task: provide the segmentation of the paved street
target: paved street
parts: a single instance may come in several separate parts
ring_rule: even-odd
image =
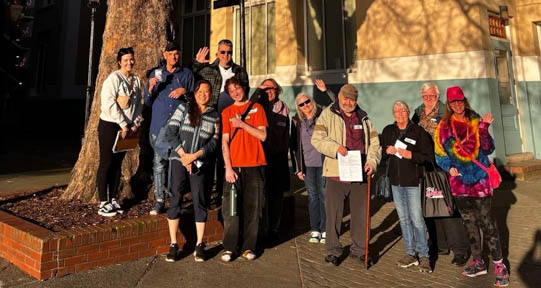
[[[323,261],[325,253],[323,244],[308,244],[308,221],[306,192],[301,190],[296,193],[295,229],[293,234],[288,236],[286,241],[275,247],[266,249],[256,261],[248,262],[238,259],[228,265],[219,261],[221,247],[218,242],[208,248],[212,258],[204,263],[195,263],[192,256],[188,255],[176,263],[168,263],[164,261],[165,255],[142,259],[133,262],[115,265],[43,282],[35,281],[15,267],[4,260],[0,260],[0,287],[197,287],[371,287],[492,287],[494,278],[492,264],[489,268],[489,275],[473,278],[467,278],[460,275],[462,269],[449,264],[453,256],[440,256],[434,263],[434,274],[422,274],[412,267],[408,269],[400,269],[393,263],[404,254],[404,249],[396,212],[392,203],[372,202],[372,226],[371,253],[379,255],[379,260],[369,271],[365,270],[353,259],[346,257],[339,267],[326,265]],[[494,209],[504,246],[504,254],[508,256],[511,272],[511,287],[541,287],[541,215],[540,178],[531,181],[521,182],[505,182],[497,192],[494,201]],[[348,228],[349,223],[347,215],[344,219],[345,232],[341,239],[345,249],[345,255],[350,242]]]

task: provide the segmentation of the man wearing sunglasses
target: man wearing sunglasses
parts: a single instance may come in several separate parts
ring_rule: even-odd
[[[203,79],[211,82],[212,93],[209,105],[214,107],[221,114],[224,109],[234,103],[224,86],[227,80],[236,76],[247,87],[243,87],[245,94],[248,94],[249,88],[249,82],[248,75],[245,68],[237,64],[232,61],[233,45],[231,41],[227,39],[223,39],[218,42],[218,48],[215,61],[211,63],[209,59],[206,59],[209,53],[209,47],[200,48],[193,63],[192,68],[197,80]],[[221,156],[221,150],[216,151],[217,158],[216,189],[219,196],[222,196],[222,191],[225,173],[223,159]]]
[[[209,47],[204,47],[199,49],[196,55],[195,61],[193,63],[193,70],[196,76],[206,80],[210,82],[212,86],[212,96],[210,104],[212,106],[217,106],[219,113],[228,106],[233,103],[224,87],[225,82],[236,75],[243,83],[248,83],[248,75],[245,68],[237,64],[232,61],[233,45],[231,41],[227,39],[224,39],[218,42],[218,48],[215,61],[211,63],[209,59],[206,59],[209,53]],[[246,93],[249,91],[246,88]]]

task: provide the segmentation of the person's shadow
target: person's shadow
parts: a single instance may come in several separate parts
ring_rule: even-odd
[[[541,287],[541,275],[537,272],[541,271],[541,230],[538,229],[535,235],[534,240],[530,249],[523,259],[519,265],[518,270],[519,275],[522,281],[529,287]]]
[[[491,208],[492,215],[496,222],[499,233],[502,251],[502,255],[508,268],[510,264],[507,260],[509,253],[509,238],[510,232],[507,223],[508,215],[512,205],[516,203],[517,199],[512,190],[517,187],[515,180],[515,177],[504,171],[500,171],[503,180],[499,188],[495,189],[492,204],[492,210]],[[483,255],[484,256],[489,253],[485,247]]]

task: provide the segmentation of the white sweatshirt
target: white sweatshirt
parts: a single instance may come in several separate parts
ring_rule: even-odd
[[[103,84],[101,92],[101,108],[100,119],[105,121],[117,123],[123,128],[132,123],[138,125],[141,120],[141,114],[143,106],[142,97],[142,91],[140,79],[137,76],[133,75],[133,86],[130,90],[130,81],[118,70],[111,73],[106,79]],[[117,98],[121,95],[125,95],[129,96],[129,104],[126,109],[122,109],[117,102]]]

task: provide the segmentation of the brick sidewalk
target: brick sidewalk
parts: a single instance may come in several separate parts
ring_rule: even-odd
[[[221,245],[209,247],[211,259],[203,263],[195,263],[190,253],[176,263],[165,263],[165,255],[156,256],[96,269],[42,282],[36,281],[0,258],[0,287],[180,287],[256,287],[260,288],[297,287],[471,287],[479,288],[493,287],[493,266],[489,265],[489,275],[472,278],[467,278],[460,275],[462,269],[449,264],[453,256],[440,256],[435,263],[433,274],[423,274],[413,267],[403,269],[396,266],[394,262],[404,254],[404,248],[397,216],[392,203],[372,202],[372,227],[371,252],[381,254],[380,260],[369,270],[364,270],[356,260],[346,258],[339,267],[330,266],[324,263],[325,250],[323,244],[308,244],[309,225],[306,193],[296,194],[295,217],[295,231],[280,245],[265,250],[256,261],[250,263],[239,259],[226,265],[219,260]],[[511,271],[511,287],[541,287],[541,193],[541,177],[530,181],[513,183],[507,182],[497,191],[493,203],[495,215],[504,247],[504,255],[509,249],[509,259]],[[347,216],[343,220],[346,227],[345,232],[341,239],[344,246],[350,245]],[[537,233],[539,238],[533,241]]]
[[[307,243],[309,237],[307,233],[296,238],[299,257],[299,263],[302,281],[305,287],[412,287],[416,286],[433,287],[492,287],[494,279],[492,262],[489,266],[489,275],[472,278],[465,277],[460,274],[463,269],[450,264],[453,255],[440,256],[435,263],[433,274],[420,273],[414,266],[408,269],[398,268],[394,262],[404,255],[404,244],[401,238],[398,217],[392,203],[383,203],[373,200],[372,219],[371,254],[379,254],[380,259],[370,270],[363,269],[357,261],[348,257],[337,267],[324,263],[323,259],[325,254],[324,245]],[[493,204],[494,215],[498,222],[504,252],[507,256],[506,247],[510,247],[508,258],[511,270],[511,287],[541,287],[541,243],[535,244],[533,240],[537,232],[541,230],[541,197],[539,197],[541,178],[535,181],[519,182],[518,184],[507,182],[495,193]],[[345,216],[344,220],[345,232],[341,237],[341,242],[345,247],[345,252],[351,243],[348,226],[350,221]],[[537,255],[529,258],[533,245],[538,245]]]

